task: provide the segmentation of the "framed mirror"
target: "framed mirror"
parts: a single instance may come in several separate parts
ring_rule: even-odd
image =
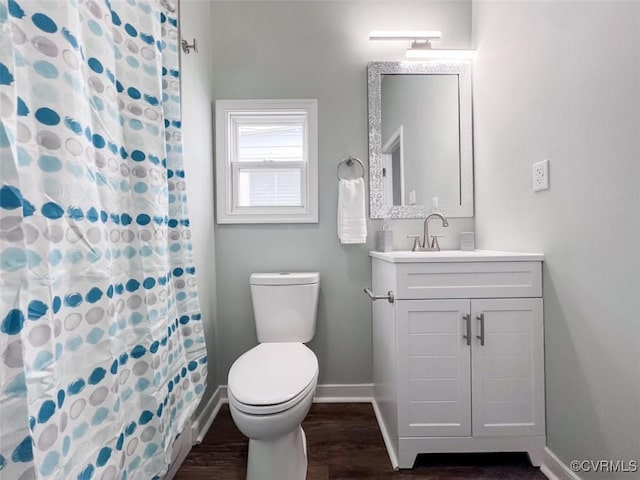
[[[448,217],[473,217],[473,164],[472,141],[471,68],[469,62],[422,62],[371,62],[368,67],[370,218],[423,218],[436,211]]]

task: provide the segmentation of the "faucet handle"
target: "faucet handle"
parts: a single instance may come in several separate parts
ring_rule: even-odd
[[[407,238],[413,238],[414,240],[413,246],[412,247],[412,251],[414,252],[420,250],[421,247],[420,242],[421,236],[419,235],[407,235]]]
[[[431,235],[431,243],[430,248],[437,251],[440,251],[440,247],[438,242],[438,238],[441,238],[445,236],[443,235]]]

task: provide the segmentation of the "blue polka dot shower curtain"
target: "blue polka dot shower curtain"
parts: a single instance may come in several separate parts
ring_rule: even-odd
[[[187,215],[180,126],[179,67],[176,0],[0,0],[0,327],[0,476],[3,480],[54,479],[159,479],[170,464],[172,445],[196,407],[205,387],[206,359]]]

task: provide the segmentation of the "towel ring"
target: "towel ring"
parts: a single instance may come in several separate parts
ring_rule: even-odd
[[[365,174],[365,167],[362,161],[355,157],[349,156],[342,159],[339,163],[337,169],[337,177],[339,181],[345,179],[340,176],[340,168],[344,163],[349,167],[353,166],[355,163],[359,164],[362,170],[362,174],[357,178],[364,178]]]

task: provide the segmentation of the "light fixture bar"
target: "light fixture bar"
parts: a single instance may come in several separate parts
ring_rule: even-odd
[[[436,59],[473,59],[475,56],[475,51],[473,50],[439,49],[425,48],[414,48],[406,50],[406,57],[414,59],[429,59],[427,58]]]
[[[433,40],[441,38],[441,31],[405,31],[401,30],[399,31],[371,31],[369,35],[369,40],[414,40]]]

